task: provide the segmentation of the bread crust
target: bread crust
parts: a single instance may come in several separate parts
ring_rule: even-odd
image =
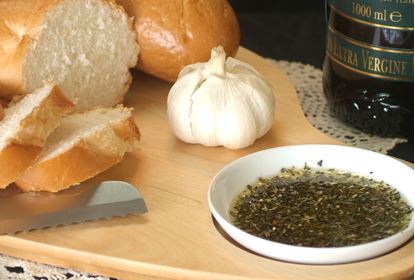
[[[41,159],[21,175],[15,182],[18,187],[23,191],[27,192],[32,191],[43,191],[56,192],[68,188],[92,177],[106,170],[121,161],[125,153],[137,147],[140,136],[139,130],[131,116],[118,122],[109,122],[107,126],[82,138],[71,147],[59,154],[48,158]]]
[[[0,121],[3,119],[4,115],[4,111],[2,103],[0,101]]]
[[[46,139],[55,128],[59,125],[59,121],[61,117],[73,111],[74,107],[73,103],[63,94],[55,84],[52,84],[49,95],[39,103],[26,118],[19,123],[20,127],[19,131],[14,135],[0,152],[0,189],[6,188],[11,183],[17,179],[23,172],[33,164],[42,151]]]
[[[22,73],[26,48],[31,41],[38,38],[39,34],[39,29],[48,10],[60,0],[50,0],[46,1],[40,0],[33,0],[29,1],[23,0],[2,0],[0,3],[0,97],[9,99],[13,96],[25,93],[23,86]]]
[[[229,56],[235,55],[240,42],[240,30],[236,15],[227,0],[170,0],[166,1],[160,0],[117,0],[135,20],[134,27],[137,33],[137,40],[141,50],[137,66],[142,71],[167,81],[174,82],[177,78],[180,71],[185,65],[209,60],[211,48],[222,45]]]
[[[41,162],[30,168],[21,176],[15,182],[20,189],[25,192],[34,191],[43,191],[56,192],[68,188],[96,175],[121,161],[122,157],[120,156],[110,156],[92,151],[79,146],[76,146],[71,149],[61,154],[57,157]]]
[[[24,145],[11,143],[6,147],[0,151],[0,189],[4,189],[29,167],[36,159],[43,149],[40,147],[29,145]]]
[[[136,124],[132,116],[125,121],[121,123],[115,124],[111,127],[116,135],[121,139],[126,142],[132,143],[136,141],[140,140],[141,136],[139,129]]]

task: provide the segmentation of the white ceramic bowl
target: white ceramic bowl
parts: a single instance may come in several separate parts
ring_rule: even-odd
[[[376,241],[359,245],[343,247],[321,248],[305,247],[283,244],[256,237],[237,228],[230,221],[229,209],[232,201],[248,184],[255,184],[258,178],[274,176],[284,167],[303,167],[306,162],[309,167],[318,167],[318,161],[323,160],[323,168],[332,168],[352,172],[386,182],[398,189],[401,193],[413,207],[414,203],[414,193],[415,173],[411,168],[399,161],[381,154],[357,148],[332,145],[295,145],[269,149],[254,153],[241,158],[224,167],[213,179],[209,187],[208,196],[208,203],[214,217],[227,234],[243,246],[257,253],[271,258],[294,262],[314,264],[331,264],[352,262],[372,258],[386,253],[398,247],[413,236],[414,219],[413,214],[409,226],[395,235]]]

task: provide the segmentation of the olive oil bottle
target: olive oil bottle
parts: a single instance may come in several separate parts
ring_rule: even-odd
[[[326,47],[326,55],[323,68],[323,88],[331,109],[338,118],[365,132],[385,136],[396,136],[413,137],[414,121],[414,52],[413,21],[414,7],[413,0],[329,0],[328,5],[329,14]]]

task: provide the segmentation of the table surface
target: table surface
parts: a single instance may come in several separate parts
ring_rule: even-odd
[[[243,0],[230,0],[237,13],[241,29],[241,44],[249,49],[262,56],[278,60],[298,61],[305,64],[309,64],[321,69],[324,60],[326,32],[326,26],[324,5],[324,1],[313,1],[303,0],[286,2],[261,0],[257,1]],[[389,155],[414,163],[414,141],[413,136],[407,143],[399,144],[393,149],[389,151]]]

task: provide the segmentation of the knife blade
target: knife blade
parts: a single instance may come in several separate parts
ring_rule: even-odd
[[[15,189],[8,189],[0,191],[0,234],[12,234],[17,232],[56,226],[97,220],[104,218],[109,219],[116,216],[125,216],[129,214],[139,214],[148,212],[146,204],[138,189],[126,182],[118,181],[105,181],[98,183],[84,183],[56,193],[42,192],[36,192],[20,193]]]

